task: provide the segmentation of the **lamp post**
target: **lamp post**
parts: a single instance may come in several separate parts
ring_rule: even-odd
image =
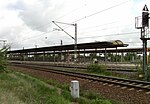
[[[74,40],[74,61],[76,64],[77,58],[77,24],[75,23],[73,24],[61,22],[56,21],[52,21],[52,23],[53,23],[58,27],[59,27],[60,30],[64,32]],[[67,32],[56,23],[63,24],[70,25],[75,27],[75,37],[73,37]]]

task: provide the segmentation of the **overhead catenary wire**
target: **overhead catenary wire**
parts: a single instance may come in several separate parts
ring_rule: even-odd
[[[15,43],[19,43],[23,41],[24,41],[35,38],[35,36],[30,36],[32,37],[28,37],[28,38],[17,41],[13,42]],[[36,35],[36,38],[42,35],[53,32],[55,30],[53,30],[49,32],[46,32]]]
[[[82,39],[92,38],[90,39],[94,38],[105,37],[103,38],[108,37],[112,37],[121,36],[133,34],[134,35],[136,35],[141,32],[133,31],[133,32],[121,33],[111,34],[100,36],[95,36],[83,37],[79,37],[78,40],[84,40]],[[137,43],[135,42],[127,42],[130,43]],[[67,43],[71,43],[71,41],[69,42],[64,42]],[[61,37],[60,36],[60,38],[61,38]]]
[[[95,28],[108,25],[114,24],[118,22],[119,21],[114,21],[112,22],[106,23],[98,25],[86,27],[85,28],[81,28],[81,30],[85,30]]]
[[[69,15],[74,12],[80,9],[84,6],[86,5],[82,5],[82,6],[76,8],[72,10],[66,14],[63,15],[57,18],[56,20],[60,19],[68,15]],[[29,34],[32,32],[33,32],[34,29],[38,29],[42,28],[51,24],[51,21],[47,23],[33,28],[32,29],[31,31],[25,33],[24,35]],[[29,37],[25,39],[18,41],[14,42],[16,43],[28,40],[29,39],[35,38],[35,36],[30,36],[32,37]],[[36,35],[37,38],[39,36],[42,35],[53,32],[55,30],[52,30],[52,31],[39,34],[40,35]]]
[[[109,34],[105,34],[98,36],[100,35],[94,36],[90,36],[84,37],[80,37],[77,39],[81,39],[92,38],[105,37],[112,37],[117,35],[118,37],[118,35],[122,36],[131,34],[138,35],[136,34],[141,32],[134,31],[132,32],[127,32],[121,33]],[[60,38],[61,38],[61,37],[60,36]]]
[[[111,37],[115,36],[119,36],[117,35],[122,36],[129,34],[136,34],[141,32],[129,32],[127,33],[121,33],[111,34],[100,36],[95,36],[83,37],[77,38],[80,40],[88,38],[92,38],[105,37],[110,37],[111,35]],[[17,43],[28,40],[29,39],[35,38],[35,36],[31,36],[33,37],[30,37],[21,41],[17,41],[13,43]],[[48,32],[44,33],[38,35],[43,35],[48,33],[50,32]],[[54,30],[50,31],[51,32],[54,32],[52,31]]]
[[[86,5],[82,5],[82,6],[76,8],[61,16],[55,19],[56,20],[62,19],[63,18],[73,13],[74,12],[78,11],[79,10]]]
[[[50,25],[50,22],[47,23],[42,25],[32,28],[33,29],[29,31],[24,34],[25,35],[30,33],[33,32],[34,29],[39,29],[44,27]]]
[[[131,0],[128,0],[120,3],[107,8],[99,11],[86,16],[74,21],[75,22],[71,22],[73,23],[78,22],[84,19],[86,19],[90,17],[100,13],[111,9],[124,4],[130,1]],[[57,20],[64,17],[65,16],[69,15],[71,12],[68,13],[62,16],[57,18],[56,20]],[[72,11],[72,12],[77,10],[81,8],[82,6],[73,10]],[[66,29],[68,27],[70,26],[68,26],[63,29]]]
[[[77,33],[81,35],[82,34],[94,32],[100,31],[104,31],[109,30],[121,28],[123,27],[133,25],[131,24],[126,24],[128,25],[123,25],[112,27],[106,28],[108,27],[104,28],[95,30],[89,29],[87,29],[88,31],[83,31],[82,33],[82,31],[79,33]],[[88,30],[92,30],[90,31]],[[94,29],[95,29],[95,28],[94,27]]]
[[[129,1],[131,0],[129,0],[118,4],[105,9],[99,11],[91,14],[82,18],[79,19],[73,22],[78,22],[84,19],[86,19],[95,15],[103,12],[111,9],[124,4]],[[35,36],[31,36],[33,37],[29,37],[26,39],[21,40],[21,42],[29,39],[35,38]],[[44,33],[37,35],[36,34],[36,38],[41,35],[49,33],[54,31],[51,31],[49,32]],[[43,26],[38,26],[40,27],[36,27],[39,28]],[[77,9],[78,9],[78,8],[77,7]],[[67,14],[66,13],[66,15],[67,15]],[[64,14],[64,16],[65,16],[65,15]],[[63,16],[62,15],[62,17],[63,17]]]
[[[26,41],[26,40],[32,39],[32,38],[35,38],[35,36],[32,36],[22,40],[14,42],[16,43],[16,42],[22,42],[22,41]],[[36,35],[36,38],[42,35],[53,32],[54,30],[52,30],[48,32],[46,32]],[[96,30],[96,31],[100,31],[104,29]],[[109,23],[108,24],[104,24],[104,25],[108,25]],[[84,32],[84,33],[88,33],[88,32]],[[78,33],[78,34],[82,34],[82,33]],[[102,25],[99,25],[99,26],[102,26]],[[108,30],[108,29],[105,29],[105,30]],[[111,22],[114,23],[114,22]],[[111,23],[110,24],[111,24]],[[130,25],[130,24],[129,24]],[[96,26],[97,27],[97,26]],[[95,31],[95,30],[94,30]],[[79,39],[80,39],[80,38]]]
[[[86,19],[93,16],[103,12],[111,9],[117,7],[126,3],[130,1],[131,0],[128,0],[120,3],[107,8],[99,11],[86,16],[78,19],[79,20],[75,20],[74,22],[71,23],[75,23],[80,21],[84,19]]]
[[[68,15],[69,15],[74,12],[80,9],[84,6],[86,5],[82,5],[82,6],[76,8],[72,10],[66,14],[63,15],[57,18],[56,20],[60,19]],[[47,23],[40,26],[38,26],[32,29],[37,29],[42,28],[52,23],[51,22],[51,21]],[[29,37],[25,39],[19,41],[13,42],[16,43],[28,40],[34,38],[35,38],[35,36],[30,36],[32,37]],[[52,30],[52,31],[39,34],[40,35],[36,35],[36,37],[36,38],[42,35],[53,32],[55,30]],[[25,35],[30,33],[33,32],[32,30],[24,34]]]
[[[82,5],[82,6],[76,8],[61,16],[55,19],[58,20],[68,15],[69,15],[74,12],[80,9],[86,5]],[[42,25],[32,28],[33,29],[37,29],[42,28],[46,26],[51,24],[51,21],[48,21],[48,23]],[[27,34],[31,32],[33,31],[28,31],[30,32],[24,33]]]
[[[107,8],[99,11],[86,16],[80,18],[70,23],[76,23],[80,21],[88,18],[98,14],[106,11],[114,8],[122,5],[130,1],[131,0],[128,0],[120,3]],[[70,26],[65,26],[67,27],[62,27],[65,29],[69,27]]]
[[[136,34],[141,32],[129,32],[127,33],[121,33],[111,34],[100,36],[95,36],[83,37],[77,38],[79,39],[92,38],[104,37],[113,36],[120,35],[121,36],[122,35],[133,34],[137,35]]]

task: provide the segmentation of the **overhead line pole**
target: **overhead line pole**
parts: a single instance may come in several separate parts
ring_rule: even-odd
[[[75,23],[76,24],[63,23],[65,22],[52,21],[52,23],[54,23],[58,28],[59,26],[60,30],[64,32],[74,40],[74,61],[76,64],[77,60],[77,24]],[[64,24],[68,25],[75,26],[75,37],[72,36],[62,28],[56,23]]]
[[[68,35],[73,39],[75,40],[75,38],[73,37],[67,32],[57,24],[58,23],[65,24],[67,23],[58,22],[56,23],[56,21],[52,21],[56,26],[60,28],[60,30],[64,32]],[[66,25],[70,25],[75,26],[72,24],[68,24]]]

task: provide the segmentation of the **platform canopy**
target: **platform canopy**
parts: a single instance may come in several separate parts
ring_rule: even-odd
[[[129,46],[127,45],[129,44],[124,44],[122,41],[118,40],[114,40],[112,41],[101,41],[103,42],[98,41],[89,43],[85,43],[77,44],[77,48],[78,50],[83,49],[95,49],[110,48],[125,47]],[[63,45],[46,47],[34,48],[27,49],[17,50],[8,51],[8,55],[10,53],[21,53],[32,52],[36,52],[51,51],[55,51],[70,50],[74,50],[74,44],[69,44],[71,45]]]

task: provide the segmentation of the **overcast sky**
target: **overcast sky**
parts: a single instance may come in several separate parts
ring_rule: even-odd
[[[66,34],[62,31],[56,31],[57,26],[51,22],[55,21],[62,22],[71,24],[73,23],[77,23],[78,39],[78,43],[92,42],[97,41],[101,41],[120,40],[129,45],[129,47],[142,47],[142,43],[140,39],[140,30],[135,29],[135,17],[141,16],[142,10],[146,3],[150,10],[150,0],[0,0],[0,40],[7,40],[7,44],[11,45],[12,50],[17,49],[21,49],[24,47],[25,49],[30,48],[34,48],[35,46],[40,47],[45,47],[49,46],[60,45],[62,39],[63,44],[73,44],[74,40],[72,39]],[[74,26],[66,25],[57,23],[67,32],[74,37],[75,32]],[[0,41],[0,46],[2,46],[4,42]]]

